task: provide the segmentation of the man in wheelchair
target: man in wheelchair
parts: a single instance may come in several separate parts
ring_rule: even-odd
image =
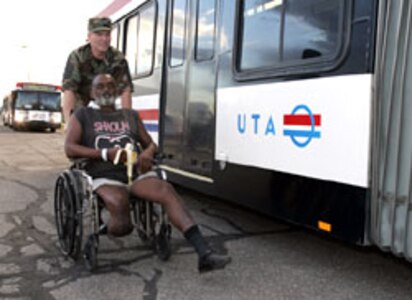
[[[130,215],[129,194],[133,195],[151,202],[159,203],[163,206],[170,221],[184,236],[194,248],[198,255],[198,272],[204,272],[224,268],[231,260],[229,256],[217,254],[211,249],[179,196],[171,185],[157,176],[152,170],[153,159],[157,148],[144,126],[136,111],[129,109],[115,110],[116,88],[113,78],[108,74],[100,74],[93,79],[91,95],[95,103],[95,107],[82,107],[75,111],[68,124],[65,141],[65,153],[70,159],[87,158],[89,162],[84,170],[93,178],[93,190],[102,200],[110,215],[106,230],[108,235],[121,236],[128,234],[133,230],[133,226]],[[119,150],[127,144],[135,145],[140,144],[143,149],[138,155],[136,166],[137,171],[132,180],[128,185],[127,168],[124,163],[127,159],[126,153]]]

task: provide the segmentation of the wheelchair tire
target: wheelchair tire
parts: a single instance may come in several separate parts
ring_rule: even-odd
[[[155,252],[160,260],[165,261],[167,261],[170,257],[172,253],[170,238],[171,238],[171,226],[168,224],[161,224],[159,232],[156,235],[154,239],[154,248]]]
[[[132,210],[132,214],[137,233],[141,241],[146,244],[149,242],[149,238],[148,233],[146,221],[146,207],[147,203],[143,200],[137,199],[138,198],[133,198]]]
[[[72,253],[74,248],[75,224],[75,213],[76,211],[75,202],[67,181],[66,177],[62,173],[58,178],[55,185],[54,200],[54,207],[55,219],[60,249],[63,254],[68,256]]]
[[[88,271],[92,272],[93,271],[97,268],[97,262],[98,244],[99,244],[98,240],[98,236],[95,234],[91,234],[85,244],[83,255],[85,265]]]
[[[152,248],[161,261],[167,261],[170,257],[172,252],[171,245],[171,225],[166,221],[164,208],[159,205],[155,206],[156,204],[139,199],[134,198],[132,204],[132,212],[137,232],[141,241]]]
[[[76,260],[80,254],[81,246],[82,232],[81,199],[79,199],[78,190],[79,190],[78,185],[72,171],[64,171],[58,178],[55,185],[54,198],[54,207],[55,219],[60,249],[63,254],[71,257]]]

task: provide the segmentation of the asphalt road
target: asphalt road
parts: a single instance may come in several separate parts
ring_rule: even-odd
[[[199,275],[196,268],[196,255],[177,230],[172,231],[173,254],[169,262],[161,262],[149,248],[143,245],[135,233],[123,238],[102,237],[99,250],[99,266],[95,273],[88,272],[80,261],[76,262],[66,258],[59,252],[53,214],[53,187],[58,174],[69,165],[63,154],[63,137],[62,133],[18,132],[0,126],[0,299],[9,299],[205,299],[411,299],[412,264],[373,247],[362,248],[342,243],[307,230],[277,221],[182,188],[177,188],[211,244],[220,251],[229,253],[234,260],[225,270]]]

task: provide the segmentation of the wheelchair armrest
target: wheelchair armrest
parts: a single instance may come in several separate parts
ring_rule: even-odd
[[[154,155],[153,160],[153,164],[156,165],[156,166],[161,164],[164,158],[165,160],[166,156],[164,153],[156,152]]]
[[[70,167],[70,169],[85,169],[86,165],[88,164],[90,160],[87,158],[73,158],[75,159],[70,159],[70,160],[72,164]]]

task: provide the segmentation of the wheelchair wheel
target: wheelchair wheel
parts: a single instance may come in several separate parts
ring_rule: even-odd
[[[147,215],[147,205],[146,201],[140,199],[134,198],[132,198],[132,214],[137,233],[141,241],[145,244],[149,242],[148,227],[146,215]]]
[[[170,257],[172,252],[170,240],[171,234],[171,226],[168,224],[164,223],[160,225],[160,229],[159,232],[155,235],[154,240],[154,248],[157,255],[159,259],[163,261],[167,261]]]
[[[73,259],[77,259],[80,252],[81,245],[82,231],[81,204],[81,200],[78,196],[78,185],[72,172],[68,171],[64,171],[58,178],[55,185],[54,200],[54,207],[55,219],[60,249],[64,255],[72,257]]]
[[[167,221],[166,214],[162,206],[139,199],[134,198],[132,204],[132,212],[138,235],[143,242],[151,246],[159,258],[161,260],[165,261],[169,259],[171,255],[171,245],[170,241],[171,237],[171,226]]]
[[[91,234],[88,239],[85,245],[84,250],[83,256],[84,258],[84,262],[87,269],[92,272],[93,271],[97,268],[97,263],[98,243],[99,245],[98,236],[95,234]]]
[[[166,261],[170,258],[171,254],[171,245],[170,241],[171,235],[171,227],[169,223],[168,225],[166,214],[164,209],[161,205],[144,201],[141,201],[145,203],[146,209],[146,220],[146,231],[149,238],[149,241],[154,251],[157,255],[160,260]]]

